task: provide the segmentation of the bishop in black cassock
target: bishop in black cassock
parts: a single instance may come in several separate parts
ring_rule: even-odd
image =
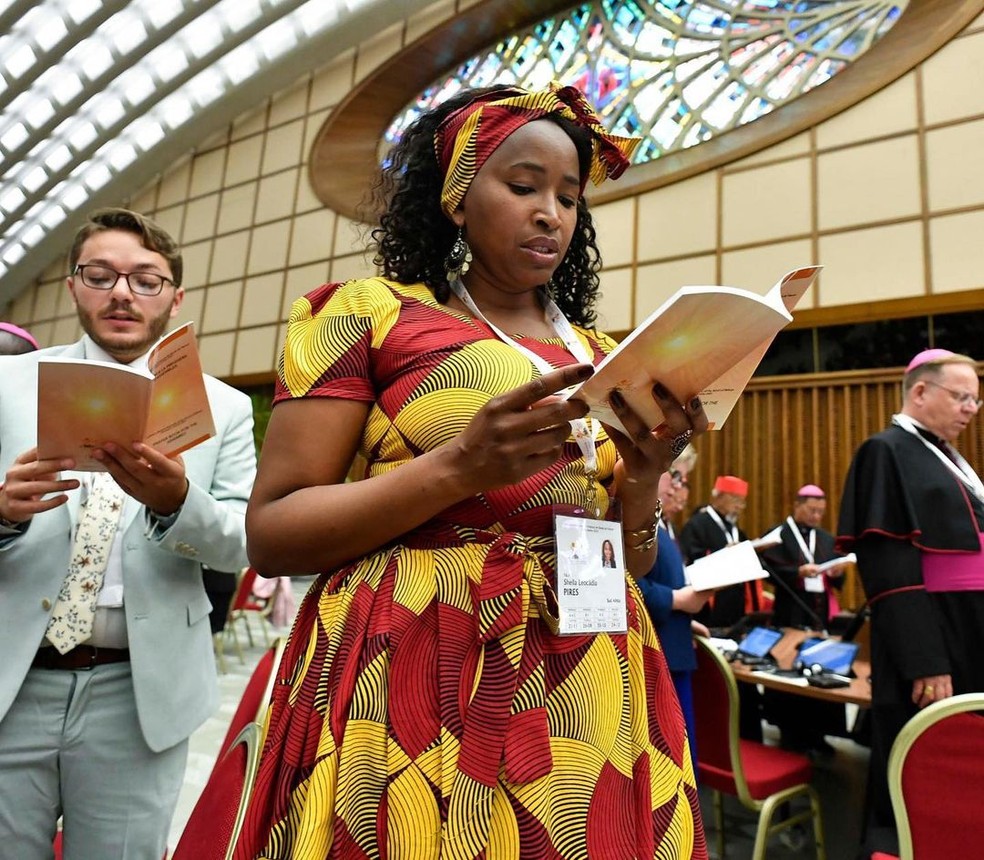
[[[982,405],[974,360],[937,348],[919,354],[910,362],[903,380],[904,406],[889,428],[866,440],[856,452],[847,477],[840,512],[837,547],[840,552],[854,551],[871,610],[872,688],[872,751],[868,784],[867,848],[883,847],[893,851],[894,820],[887,785],[887,762],[891,745],[902,726],[920,708],[950,695],[984,690],[984,540],[984,486],[975,471],[951,446]]]
[[[844,567],[833,568],[827,573],[811,574],[817,565],[837,558],[834,536],[819,526],[826,509],[826,495],[821,488],[813,484],[807,484],[797,490],[791,515],[782,523],[767,532],[777,534],[780,543],[760,550],[760,558],[773,579],[777,581],[774,588],[773,624],[778,627],[805,627],[817,630],[825,630],[831,616],[831,605],[836,602],[831,591],[842,587]]]

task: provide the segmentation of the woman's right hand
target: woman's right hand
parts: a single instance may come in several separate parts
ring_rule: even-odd
[[[566,400],[556,394],[589,378],[595,370],[591,364],[575,364],[558,369],[493,398],[477,412],[460,435],[448,443],[448,452],[456,459],[465,483],[465,495],[473,495],[517,483],[553,464],[561,455],[565,444],[571,435],[570,420],[585,417],[589,409],[583,401]]]
[[[370,479],[346,483],[345,478],[357,449],[370,408],[368,403],[338,398],[306,398],[280,403],[271,415],[247,515],[249,562],[269,576],[314,573],[341,565],[389,543],[457,503],[488,490],[513,484],[556,463],[571,432],[569,420],[586,415],[586,404],[561,398],[556,393],[589,377],[594,369],[588,364],[567,366],[489,400],[452,440]]]

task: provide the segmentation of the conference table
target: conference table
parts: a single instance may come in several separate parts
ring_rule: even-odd
[[[808,698],[844,704],[854,704],[860,707],[869,707],[871,703],[870,664],[867,660],[857,659],[851,664],[854,676],[848,686],[836,688],[824,688],[796,683],[794,679],[769,674],[756,666],[748,666],[736,660],[730,662],[737,681],[756,685]],[[808,637],[816,636],[816,632],[787,628],[783,636],[770,651],[780,669],[791,669],[799,645]]]

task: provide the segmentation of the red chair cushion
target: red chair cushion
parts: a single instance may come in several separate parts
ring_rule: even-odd
[[[742,739],[740,743],[741,757],[751,796],[757,800],[761,800],[776,792],[796,785],[810,782],[812,777],[812,765],[809,758],[801,754]]]
[[[891,854],[878,851],[880,852],[873,852],[870,856],[870,860],[901,860],[897,855]]]
[[[251,602],[255,602],[252,597],[252,588],[257,576],[256,570],[249,566],[244,572],[240,578],[231,604],[231,610],[245,610],[251,608]]]
[[[912,835],[914,856],[929,858],[966,857],[969,846],[984,842],[984,818],[981,814],[981,803],[984,791],[984,718],[972,712],[956,714],[928,727],[913,743],[903,766],[902,785]]]
[[[226,753],[217,763],[191,814],[173,854],[173,860],[224,860],[228,845],[231,838],[245,782],[248,753],[246,744],[239,743]]]
[[[761,800],[778,791],[810,781],[812,774],[812,764],[806,756],[756,742],[743,739],[739,741],[741,758],[750,795],[757,800]],[[736,787],[732,770],[698,762],[699,781],[712,789],[735,795]]]

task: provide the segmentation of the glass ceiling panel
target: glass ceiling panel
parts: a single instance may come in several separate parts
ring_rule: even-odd
[[[34,4],[0,39],[0,278],[42,240],[47,232],[85,208],[90,197],[202,111],[261,74],[273,61],[379,0],[131,0],[49,0]],[[0,0],[0,14],[13,4]]]
[[[490,49],[470,59],[426,89],[394,119],[384,138],[392,145],[419,114],[466,87],[513,82],[536,89],[554,79],[580,88],[613,131],[644,137],[633,158],[639,164],[694,145],[760,117],[828,80],[871,47],[901,17],[909,0],[723,0],[595,0],[509,36]]]

